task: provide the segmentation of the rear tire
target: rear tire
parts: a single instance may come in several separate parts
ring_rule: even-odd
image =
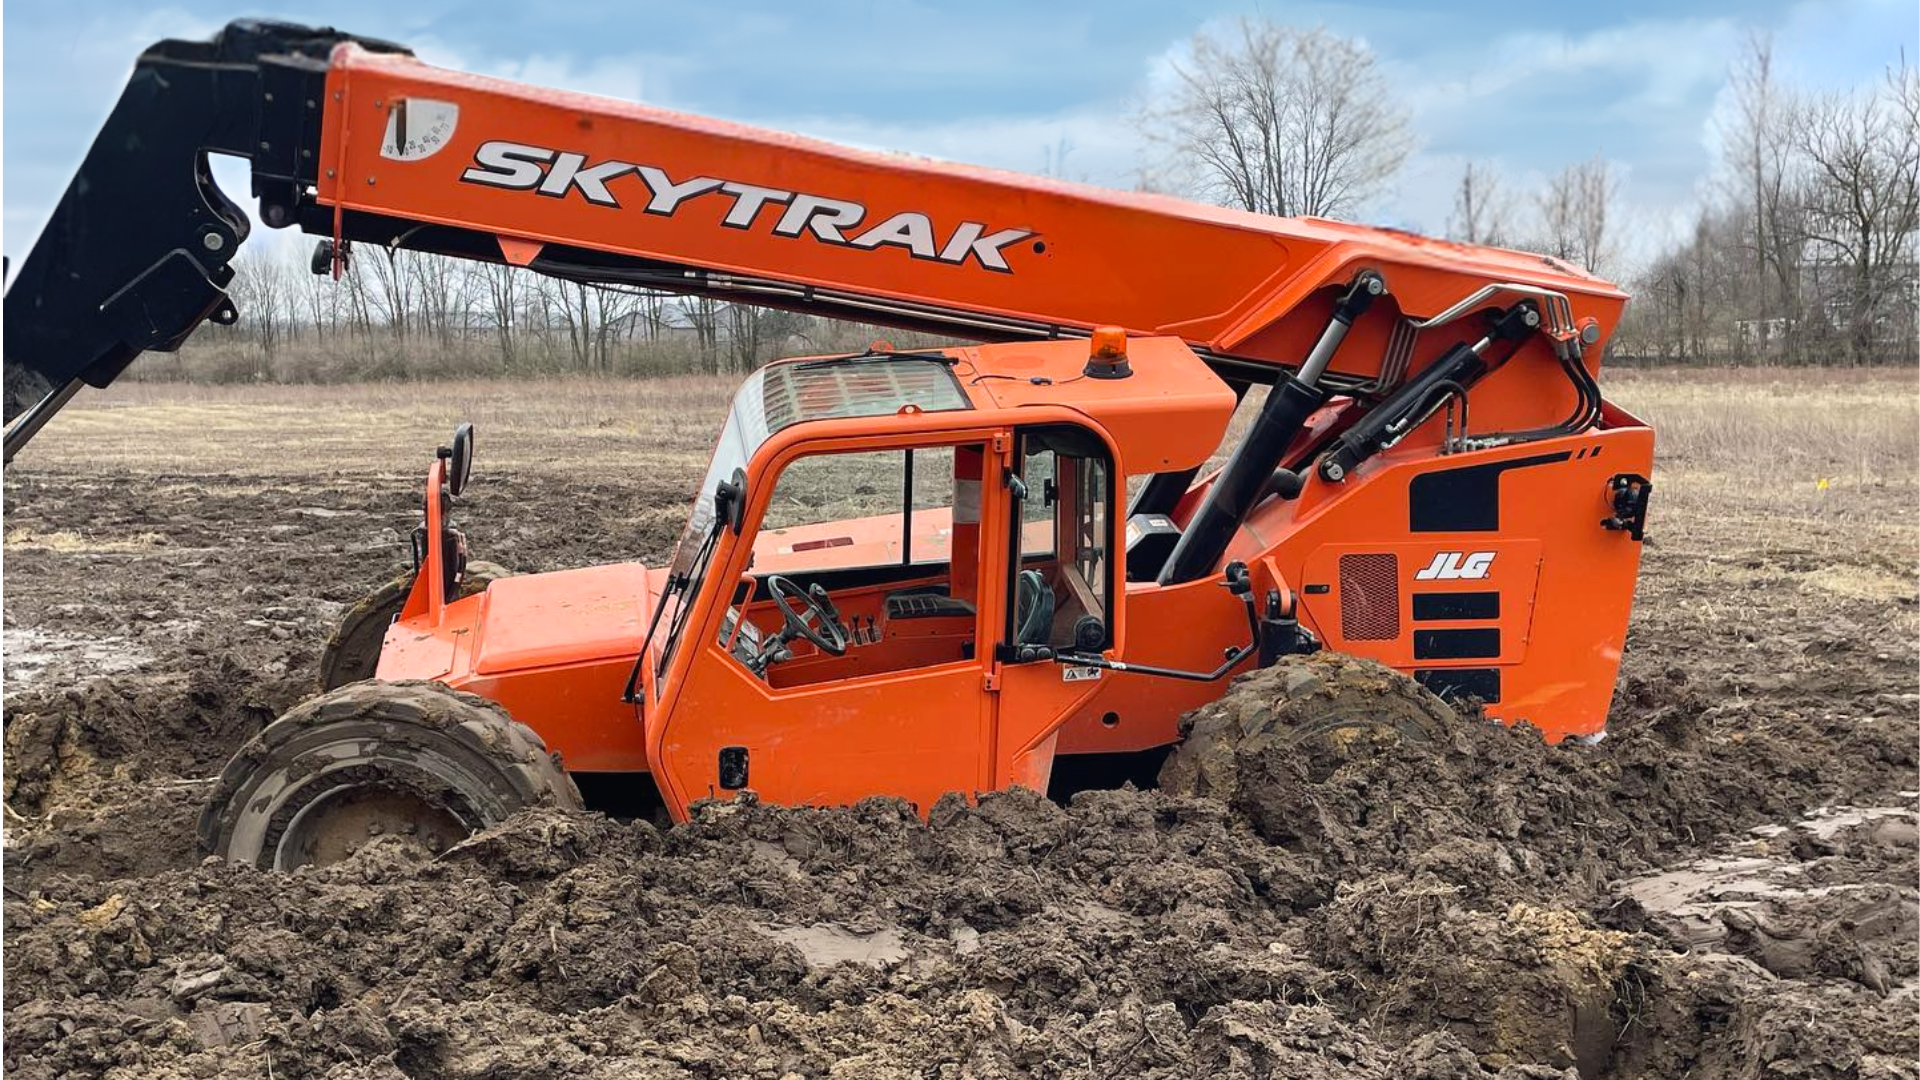
[[[1313,789],[1344,767],[1386,753],[1432,746],[1437,753],[1460,718],[1444,701],[1403,674],[1369,660],[1331,651],[1283,658],[1274,666],[1242,679],[1223,697],[1182,720],[1183,738],[1160,771],[1159,787],[1170,794],[1207,796],[1223,800],[1248,817],[1269,840],[1292,840],[1313,818]]]
[[[285,870],[340,861],[377,836],[399,835],[433,855],[527,806],[582,807],[579,791],[537,734],[490,701],[431,682],[368,682],[347,685],[301,704],[249,741],[225,768],[199,821],[200,842],[208,853],[267,869]]]
[[[407,571],[386,582],[369,595],[347,609],[324,649],[318,667],[319,690],[326,691],[374,677],[387,629],[400,613],[413,587],[415,571]],[[491,562],[469,561],[459,589],[462,598],[485,590],[492,581],[509,575],[505,568]]]

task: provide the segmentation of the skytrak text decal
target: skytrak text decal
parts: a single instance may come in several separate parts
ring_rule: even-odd
[[[807,234],[820,242],[859,249],[901,248],[916,258],[963,266],[970,258],[987,270],[1011,274],[1004,249],[1035,234],[1030,230],[1008,228],[990,232],[983,222],[963,221],[942,237],[927,214],[901,211],[855,233],[868,217],[868,207],[856,202],[703,176],[676,181],[658,167],[616,160],[590,162],[586,155],[503,141],[488,141],[476,150],[473,166],[462,172],[461,181],[513,190],[531,190],[548,197],[565,198],[574,193],[596,205],[619,209],[622,197],[645,196],[644,212],[670,217],[691,200],[714,195],[732,200],[720,224],[743,231],[770,220],[772,234],[793,239]]]

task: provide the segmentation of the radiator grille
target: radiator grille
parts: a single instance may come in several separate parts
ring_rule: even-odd
[[[1401,633],[1401,621],[1398,564],[1397,556],[1389,553],[1342,555],[1339,560],[1342,632],[1343,638],[1353,641],[1383,641],[1397,639]]]

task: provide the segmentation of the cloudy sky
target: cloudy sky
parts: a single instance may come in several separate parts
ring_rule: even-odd
[[[271,10],[200,2],[160,7],[137,0],[10,0],[4,14],[4,250],[15,259],[27,249],[114,101],[137,52],[163,36],[204,37],[236,15],[270,15],[400,41],[430,62],[855,143],[1128,188],[1138,172],[1139,140],[1126,118],[1155,92],[1195,31],[1247,12],[1360,37],[1377,52],[1391,85],[1403,94],[1422,146],[1396,186],[1361,216],[1422,231],[1443,232],[1460,168],[1469,160],[1492,163],[1520,188],[1599,151],[1623,166],[1622,210],[1640,225],[1630,246],[1647,251],[1673,232],[1709,190],[1717,116],[1724,113],[1728,69],[1749,31],[1770,33],[1787,79],[1808,86],[1840,89],[1871,80],[1920,34],[1913,0],[1621,0],[1543,5],[1379,3],[967,0],[961,3],[591,0],[536,4],[287,0]],[[229,191],[244,195],[244,172],[227,171]]]

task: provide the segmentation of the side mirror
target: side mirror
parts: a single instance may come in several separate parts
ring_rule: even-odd
[[[463,492],[471,477],[473,454],[473,424],[463,423],[456,428],[447,469],[447,483],[450,494],[457,497]]]
[[[715,520],[724,523],[736,536],[742,531],[746,509],[747,479],[744,469],[736,468],[731,478],[718,483],[714,496]]]

